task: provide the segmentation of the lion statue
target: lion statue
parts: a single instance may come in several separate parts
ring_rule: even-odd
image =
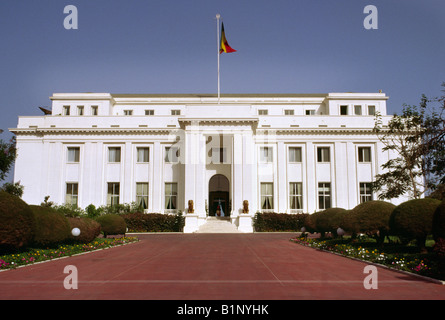
[[[193,200],[189,200],[188,203],[188,213],[194,213],[194,204]]]
[[[243,203],[243,213],[249,213],[249,207],[248,209],[249,204],[248,200],[244,200]]]

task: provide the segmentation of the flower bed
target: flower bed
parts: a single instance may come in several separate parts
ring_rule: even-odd
[[[445,270],[441,267],[441,263],[434,254],[403,253],[401,252],[389,253],[365,244],[359,245],[354,245],[350,243],[341,243],[341,241],[312,239],[304,238],[295,238],[290,240],[298,244],[322,250],[333,252],[340,255],[383,265],[393,269],[405,271],[440,280],[445,280]]]
[[[45,249],[37,248],[32,248],[24,252],[0,256],[0,269],[7,269],[16,268],[16,267],[30,264],[67,256],[71,256],[77,254],[121,245],[138,241],[138,239],[134,237],[121,237],[123,238],[105,239],[96,239],[95,241],[85,244],[75,244],[71,245],[67,244],[62,244],[55,248],[49,248]]]

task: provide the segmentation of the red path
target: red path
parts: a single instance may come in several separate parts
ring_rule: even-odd
[[[378,290],[367,290],[362,283],[367,275],[362,272],[367,264],[302,246],[289,241],[292,233],[272,234],[163,234],[139,235],[141,241],[137,243],[6,271],[0,273],[0,299],[92,299],[209,300],[273,300],[320,299],[445,299],[445,285],[428,282],[415,277],[378,267]],[[68,275],[62,272],[67,265],[74,265],[78,271],[78,289],[65,290],[63,282]]]

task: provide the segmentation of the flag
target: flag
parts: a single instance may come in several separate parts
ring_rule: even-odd
[[[236,50],[230,47],[225,36],[224,26],[222,22],[221,33],[220,50],[220,54],[223,52],[229,53],[232,52],[236,52]]]

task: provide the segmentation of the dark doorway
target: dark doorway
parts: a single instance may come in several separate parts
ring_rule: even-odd
[[[209,216],[213,216],[226,217],[230,216],[230,203],[229,192],[230,186],[229,181],[224,175],[220,174],[215,174],[209,181]]]

